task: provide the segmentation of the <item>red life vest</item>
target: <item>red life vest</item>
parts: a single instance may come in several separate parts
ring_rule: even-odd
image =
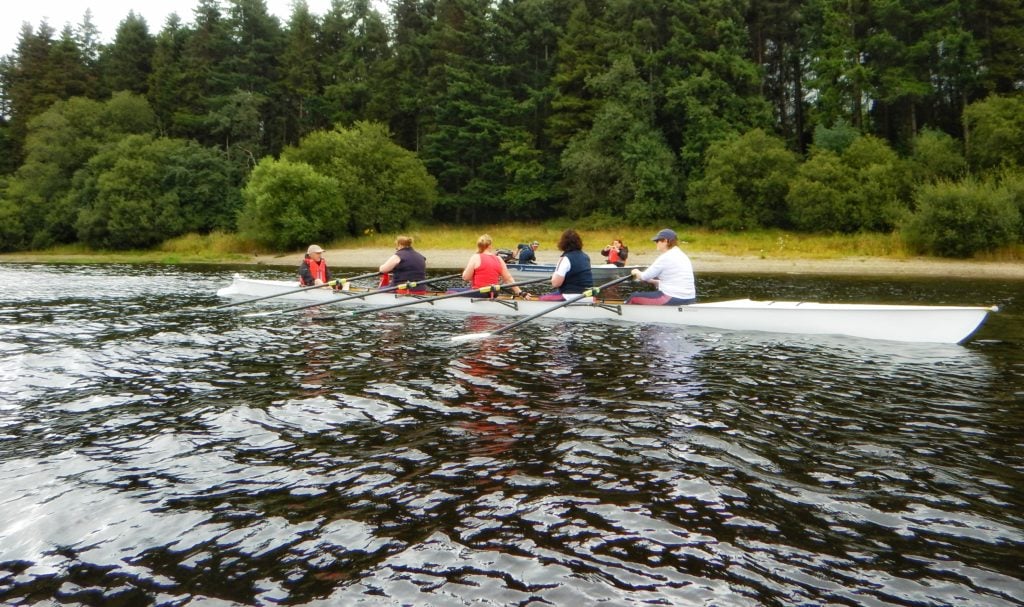
[[[618,249],[610,248],[608,254],[608,263],[615,263],[620,261],[620,257]]]
[[[317,279],[323,282],[327,282],[327,264],[325,260],[321,259],[319,263],[313,260],[312,257],[308,257],[304,260],[314,280],[314,284]],[[305,286],[313,286],[311,285],[302,285]]]

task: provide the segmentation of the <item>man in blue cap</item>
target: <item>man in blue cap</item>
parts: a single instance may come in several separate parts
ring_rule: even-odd
[[[645,270],[633,269],[633,279],[653,283],[659,290],[633,293],[626,301],[627,304],[648,305],[683,305],[695,303],[697,299],[694,274],[690,258],[677,246],[678,240],[676,232],[668,228],[660,230],[652,239],[661,255]]]

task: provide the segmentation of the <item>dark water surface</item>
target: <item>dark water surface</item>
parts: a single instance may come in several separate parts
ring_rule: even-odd
[[[875,605],[982,606],[1024,605],[1024,283],[998,281],[699,276],[701,296],[1003,306],[967,346],[913,345],[838,338],[726,333],[683,328],[539,320],[489,341],[451,345],[451,335],[493,329],[509,320],[416,310],[346,320],[328,311],[245,319],[243,307],[208,312],[236,267],[0,265],[0,602],[5,605]],[[287,278],[290,271],[245,267],[250,276]]]

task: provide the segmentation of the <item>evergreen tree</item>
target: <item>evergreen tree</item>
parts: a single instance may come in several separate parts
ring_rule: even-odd
[[[285,44],[281,62],[281,85],[284,103],[282,136],[287,145],[295,145],[304,136],[316,128],[323,128],[328,125],[321,99],[322,86],[317,55],[317,41],[320,35],[320,26],[316,18],[311,14],[305,0],[300,0],[294,3],[285,36]]]
[[[109,91],[128,91],[143,95],[148,92],[149,77],[152,72],[152,62],[156,44],[154,38],[150,35],[147,24],[144,18],[130,11],[127,17],[119,23],[113,43],[104,49],[102,56],[102,74],[104,87]]]
[[[208,121],[208,115],[211,109],[233,92],[238,78],[228,70],[228,61],[237,50],[231,36],[230,28],[221,11],[217,0],[199,0],[198,6],[194,9],[195,26],[186,39],[182,51],[175,110],[170,131],[174,135],[196,140],[206,145],[219,145],[220,138],[211,134]]]
[[[504,171],[498,158],[502,142],[508,139],[508,120],[515,110],[508,89],[502,86],[501,74],[504,67],[495,61],[495,28],[487,0],[440,0],[431,39],[434,56],[428,80],[427,97],[433,109],[431,129],[425,136],[421,154],[428,168],[437,179],[442,192],[439,210],[456,221],[479,222],[503,218]]]
[[[166,136],[174,127],[174,118],[183,102],[180,91],[184,77],[183,53],[190,32],[182,27],[180,17],[172,12],[167,19],[164,27],[154,40],[154,48],[152,62],[152,70],[147,80],[147,97],[157,117],[160,133]]]
[[[405,148],[417,151],[421,149],[424,135],[428,125],[429,102],[424,94],[433,59],[430,50],[430,32],[434,17],[435,0],[395,0],[392,4],[393,40],[393,53],[384,66],[386,77],[381,87],[383,94],[392,101],[389,124],[397,142]]]
[[[1024,80],[1024,55],[1021,51],[1024,47],[1024,4],[1019,0],[964,0],[965,25],[978,41],[981,55],[980,79],[982,88],[988,93],[1007,94],[1021,91]]]
[[[386,120],[390,117],[392,100],[383,95],[383,82],[390,57],[389,36],[382,17],[367,0],[332,0],[331,9],[324,17],[322,26],[321,71],[324,81],[324,101],[330,112],[330,123],[349,125],[360,119]]]

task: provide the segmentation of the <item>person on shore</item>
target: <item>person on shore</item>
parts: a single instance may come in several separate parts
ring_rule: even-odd
[[[518,264],[536,264],[537,262],[535,252],[539,247],[539,241],[534,241],[528,245],[524,244],[520,245],[519,247]]]
[[[628,247],[626,247],[621,239],[615,239],[607,246],[602,249],[601,254],[607,258],[607,262],[618,267],[623,267],[628,257]]]
[[[382,280],[382,286],[393,284],[399,284],[407,282],[419,282],[426,279],[426,258],[421,254],[413,249],[413,237],[401,235],[396,238],[395,245],[396,251],[379,268],[379,272],[386,277],[390,274],[388,280]],[[422,284],[410,289],[400,289],[395,292],[401,294],[426,294],[426,287]]]
[[[323,257],[324,250],[318,245],[312,244],[308,248],[303,260],[298,269],[299,280],[300,286],[307,286],[322,285],[330,281],[330,272]]]
[[[555,291],[538,297],[543,301],[565,301],[565,295],[580,294],[593,287],[593,282],[590,259],[582,250],[583,246],[582,239],[574,229],[567,229],[562,233],[557,246],[563,253],[558,262],[551,278],[551,284]]]
[[[677,233],[670,229],[662,229],[652,239],[661,255],[644,272],[637,269],[632,270],[632,275],[635,280],[653,283],[659,290],[634,293],[628,297],[625,303],[640,305],[685,305],[695,303],[697,299],[694,274],[690,259],[678,246]]]
[[[492,249],[492,239],[488,234],[482,234],[477,241],[477,252],[470,257],[461,277],[471,284],[471,289],[479,289],[487,286],[496,285],[503,283],[515,283],[505,263]],[[524,293],[520,287],[516,286],[513,290],[514,295],[529,299],[530,295]],[[473,294],[474,297],[495,297],[498,293],[493,291],[486,294]]]

